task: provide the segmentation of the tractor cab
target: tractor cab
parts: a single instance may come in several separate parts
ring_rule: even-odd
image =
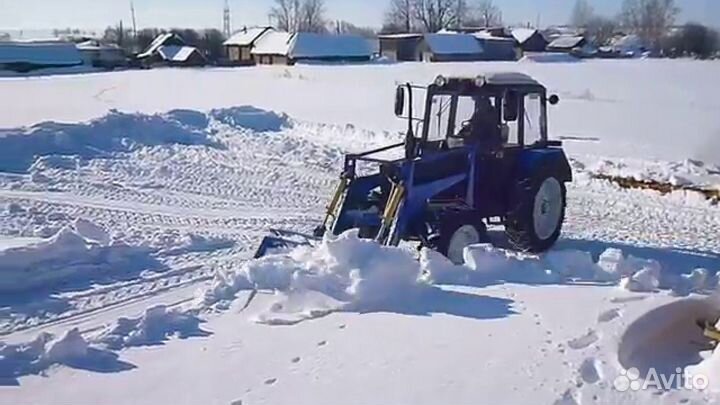
[[[473,144],[486,153],[497,153],[503,150],[546,145],[548,139],[546,106],[557,104],[559,100],[556,95],[547,97],[545,87],[530,77],[520,73],[496,73],[474,78],[459,78],[438,76],[431,86],[423,87],[408,84],[399,86],[396,91],[395,114],[408,120],[408,157],[439,150],[445,150]],[[413,98],[416,91],[425,92],[423,111],[418,119],[413,114]]]
[[[548,96],[545,87],[527,75],[519,73],[495,73],[472,78],[438,77],[428,87],[409,84],[398,86],[395,95],[395,114],[408,122],[404,142],[361,153],[346,155],[338,186],[330,201],[324,220],[315,230],[314,236],[337,235],[355,227],[361,236],[385,245],[396,245],[401,241],[414,241],[443,253],[453,262],[462,264],[464,247],[486,241],[487,225],[503,225],[510,245],[521,251],[541,252],[550,248],[559,237],[565,213],[566,193],[565,183],[572,180],[571,170],[560,143],[548,139],[547,106],[559,103],[558,96]],[[269,237],[264,240],[258,255],[268,248],[288,245],[282,238]]]

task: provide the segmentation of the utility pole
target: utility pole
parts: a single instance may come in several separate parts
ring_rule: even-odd
[[[225,4],[223,14],[223,32],[226,38],[228,38],[232,35],[231,20],[231,14],[230,9],[229,0],[225,0]]]
[[[134,6],[134,2],[131,0],[130,3],[131,14],[133,27],[133,37],[136,38],[137,36],[137,27],[135,10]]]

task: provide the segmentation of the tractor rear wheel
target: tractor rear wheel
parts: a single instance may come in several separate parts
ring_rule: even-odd
[[[565,215],[566,201],[566,187],[550,166],[539,169],[532,177],[525,178],[519,182],[512,203],[514,204],[506,219],[505,226],[505,231],[509,241],[513,248],[520,251],[538,253],[543,252],[551,248],[559,238]]]
[[[475,244],[487,242],[486,226],[480,218],[476,219],[471,217],[472,214],[466,214],[462,215],[458,214],[445,217],[441,220],[437,234],[430,239],[430,248],[437,251],[445,256],[455,264],[464,264],[463,254],[465,247]]]

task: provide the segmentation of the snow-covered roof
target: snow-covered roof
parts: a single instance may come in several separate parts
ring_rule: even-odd
[[[185,43],[181,38],[173,33],[164,33],[159,35],[155,38],[145,51],[138,55],[139,58],[144,58],[148,57],[152,55],[159,50],[160,47],[165,45],[171,38],[175,38],[174,46],[179,46],[178,43]]]
[[[631,35],[627,35],[614,38],[611,42],[611,44],[614,48],[631,49],[635,49],[640,48],[644,46],[644,42],[639,36],[634,34],[629,34]]]
[[[46,42],[0,42],[0,63],[25,63],[41,65],[76,65],[82,63],[82,58],[74,43],[55,41],[48,41]]]
[[[465,54],[479,54],[483,52],[483,48],[477,39],[473,35],[465,34],[426,34],[424,38],[431,51],[436,54],[454,55]]]
[[[289,55],[290,48],[294,35],[286,32],[269,31],[263,35],[257,41],[251,53],[261,55]]]
[[[197,52],[197,48],[188,46],[177,46],[172,45],[168,46],[160,46],[157,50],[164,60],[168,61],[177,62],[186,62],[193,53]]]
[[[513,84],[534,85],[539,85],[541,84],[530,76],[524,73],[508,71],[509,72],[490,72],[482,75],[485,79],[486,83],[490,84],[499,85],[509,85]]]
[[[310,33],[297,33],[291,46],[290,56],[293,58],[313,58],[336,57],[369,57],[373,54],[370,49],[368,41],[363,37],[354,35],[333,35]]]
[[[560,36],[551,42],[548,46],[548,48],[552,48],[571,49],[580,46],[584,39],[582,36]]]
[[[225,46],[231,45],[234,46],[247,46],[251,45],[256,41],[264,34],[273,28],[269,27],[253,27],[251,28],[244,29],[238,32],[233,35],[227,40],[224,43]]]
[[[404,39],[415,38],[419,38],[423,36],[423,34],[417,33],[401,33],[399,34],[383,34],[378,36],[378,38],[383,39]]]
[[[512,28],[511,31],[512,36],[521,44],[525,42],[529,39],[536,33],[539,32],[535,29],[529,28]]]
[[[106,51],[121,51],[120,47],[114,44],[104,44],[96,40],[90,40],[76,44],[76,47],[81,51],[97,51],[101,50]]]
[[[490,32],[484,31],[480,31],[475,33],[471,34],[472,35],[479,39],[483,40],[504,41],[511,42],[515,42],[515,38],[500,37],[492,35]]]

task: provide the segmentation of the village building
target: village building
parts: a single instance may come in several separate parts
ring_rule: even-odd
[[[381,57],[393,62],[416,61],[422,60],[422,56],[420,52],[420,44],[423,39],[423,35],[414,33],[405,33],[403,34],[388,34],[378,36],[379,46],[379,53]]]
[[[524,52],[544,52],[548,45],[548,41],[539,30],[530,28],[513,28],[510,32],[521,48]]]
[[[185,41],[179,35],[172,33],[165,33],[160,35],[150,44],[146,50],[137,56],[143,65],[150,67],[155,66],[192,67],[203,66],[207,64],[207,60],[197,48],[186,45]]]
[[[57,68],[65,68],[83,65],[83,58],[74,43],[62,41],[12,41],[10,42],[0,42],[0,70],[11,71],[21,73],[26,73],[42,69]]]
[[[522,56],[522,50],[516,40],[511,37],[501,37],[495,36],[486,31],[480,31],[480,32],[473,34],[480,43],[483,49],[482,60],[489,61],[512,61],[519,60]]]
[[[310,33],[298,33],[294,34],[271,31],[259,38],[251,53],[256,64],[274,64],[291,65],[298,62],[311,63],[328,63],[361,62],[368,61],[373,57],[369,42],[363,37],[351,35],[333,35]]]
[[[465,34],[440,33],[436,34],[425,34],[420,45],[420,51],[423,61],[428,62],[472,61],[478,61],[483,60],[483,47],[474,35]]]
[[[127,66],[127,58],[122,48],[113,44],[104,44],[97,40],[87,40],[76,45],[86,65],[98,68],[107,69],[113,69]]]
[[[555,39],[549,43],[546,49],[549,52],[562,52],[569,53],[575,50],[581,49],[587,44],[587,40],[582,36],[560,36]]]
[[[273,27],[255,27],[247,28],[247,27],[237,32],[224,42],[227,57],[229,62],[236,65],[249,65],[254,63],[252,52],[253,49],[260,38],[267,33],[273,31]]]

